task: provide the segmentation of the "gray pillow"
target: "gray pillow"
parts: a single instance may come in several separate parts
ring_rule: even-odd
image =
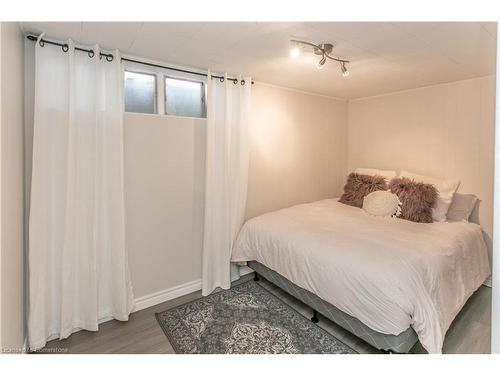
[[[469,218],[477,203],[478,199],[475,195],[471,194],[465,194],[455,193],[453,197],[452,202],[449,209],[447,213],[447,221],[453,222],[462,221],[469,221]]]

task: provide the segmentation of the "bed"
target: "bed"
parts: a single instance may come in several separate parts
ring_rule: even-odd
[[[488,252],[479,225],[465,222],[421,224],[400,219],[375,217],[358,208],[341,204],[334,198],[303,204],[258,216],[246,222],[235,241],[231,258],[232,262],[249,262],[250,266],[312,307],[377,348],[398,352],[407,352],[418,339],[428,353],[440,353],[446,332],[455,317],[468,299],[490,275]]]

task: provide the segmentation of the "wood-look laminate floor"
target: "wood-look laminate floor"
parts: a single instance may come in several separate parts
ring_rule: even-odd
[[[66,340],[52,340],[45,348],[46,352],[67,353],[174,353],[173,349],[156,320],[154,314],[196,299],[201,297],[201,292],[195,292],[131,314],[129,322],[111,321],[101,324],[97,332],[82,331],[75,333]],[[455,320],[446,335],[443,353],[490,353],[491,289],[483,285],[469,300]],[[320,316],[320,326],[360,353],[380,353],[380,352],[337,325]],[[311,317],[311,309],[274,285],[261,278],[259,283],[307,317]],[[415,353],[426,353],[418,343],[412,350]],[[245,282],[254,276],[247,275],[235,283]]]

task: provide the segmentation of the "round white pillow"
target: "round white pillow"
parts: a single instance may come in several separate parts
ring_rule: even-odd
[[[401,203],[397,195],[389,191],[375,191],[364,197],[363,204],[362,208],[368,213],[375,216],[388,217],[396,217],[401,215]]]

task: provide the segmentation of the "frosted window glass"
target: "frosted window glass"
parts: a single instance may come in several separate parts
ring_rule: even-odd
[[[151,74],[138,73],[125,71],[125,112],[151,113],[156,113],[156,76]]]
[[[194,81],[165,77],[165,111],[167,115],[171,115],[202,118],[206,117],[205,104],[205,88],[203,82]]]

